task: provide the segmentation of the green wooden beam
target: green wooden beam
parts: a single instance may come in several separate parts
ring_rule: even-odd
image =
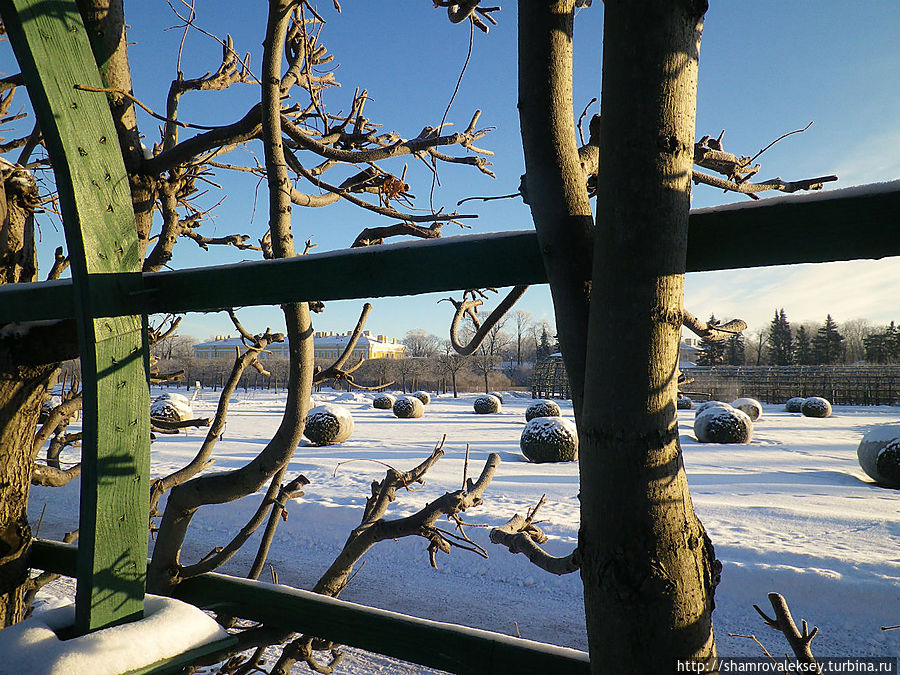
[[[53,168],[62,211],[74,285],[68,295],[74,303],[68,308],[79,328],[83,393],[83,424],[79,554],[76,594],[76,632],[83,633],[142,617],[147,550],[149,495],[148,351],[142,318],[124,304],[128,291],[142,289],[141,263],[128,181],[105,94],[82,91],[75,86],[103,87],[84,25],[74,0],[0,0],[0,13],[22,72]],[[114,275],[123,310],[112,318],[99,309],[111,289],[103,280]]]
[[[454,673],[590,673],[588,654],[580,651],[516,638],[492,632],[418,618],[389,611],[363,606],[303,590],[210,573],[185,580],[177,586],[176,597],[205,609],[210,609],[371,651]]]
[[[323,253],[287,260],[260,261],[142,275],[139,289],[122,288],[121,278],[112,275],[95,281],[108,285],[98,310],[112,315],[128,312],[152,313],[219,310],[228,307],[277,304],[297,300],[329,300],[410,295],[470,288],[547,282],[534,231],[450,238]],[[718,209],[701,209],[691,213],[686,270],[692,272],[792,264],[881,258],[900,255],[900,184],[895,182],[876,193],[853,188],[812,195],[769,199]],[[0,322],[42,320],[73,317],[74,295],[70,281],[12,285],[0,288]]]
[[[589,673],[588,654],[580,651],[516,638],[492,632],[427,620],[356,604],[293,588],[210,573],[181,582],[177,588],[175,597],[196,606],[306,634],[311,634],[343,644],[456,673],[512,672],[529,673]],[[77,545],[37,539],[32,545],[30,564],[34,568],[69,576],[73,573]]]

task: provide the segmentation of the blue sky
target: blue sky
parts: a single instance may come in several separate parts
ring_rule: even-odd
[[[790,137],[763,154],[760,178],[801,178],[836,173],[841,187],[900,178],[900,40],[900,4],[895,0],[851,2],[789,2],[764,0],[748,3],[712,1],[701,50],[697,135],[716,134],[725,129],[725,149],[750,156],[781,134],[815,121],[807,132]],[[330,111],[347,110],[355,87],[367,88],[372,99],[365,110],[374,120],[408,138],[441,119],[465,58],[469,37],[468,24],[453,25],[427,0],[343,1],[341,16],[324,0],[320,8],[328,23],[321,37],[340,65],[334,76],[343,84],[326,98]],[[867,317],[877,324],[900,319],[900,265],[896,258],[878,262],[837,263],[688,275],[685,306],[699,316],[743,317],[751,331],[765,327],[776,308],[784,307],[791,322],[822,321],[829,312],[838,321]],[[476,31],[473,57],[447,120],[464,129],[476,107],[483,111],[480,124],[497,129],[478,145],[494,151],[495,181],[469,167],[443,166],[434,202],[452,210],[460,198],[515,192],[523,166],[516,105],[516,7],[506,2],[489,36]],[[165,91],[175,72],[175,57],[182,30],[169,29],[179,23],[164,0],[131,0],[126,3],[136,96],[158,111],[164,110]],[[254,70],[260,64],[260,46],[265,30],[265,2],[197,0],[197,25],[219,36],[232,33],[237,51],[251,52]],[[441,295],[375,300],[368,328],[400,338],[410,329],[421,328],[445,338],[451,311],[448,303],[436,304]],[[357,209],[337,206],[326,209],[294,209],[294,233],[299,242],[311,237],[321,251],[347,247],[362,228],[387,223]],[[265,194],[250,179],[229,179],[225,183],[228,198],[202,230],[210,236],[241,232],[259,238],[266,224]],[[603,5],[599,1],[576,17],[575,115],[600,91]],[[229,91],[185,95],[180,119],[203,124],[222,124],[238,119],[258,95],[256,87],[246,84]],[[463,211],[480,215],[469,231],[446,225],[444,235],[532,228],[529,210],[518,200],[464,204]],[[189,33],[182,63],[186,78],[216,69],[222,48],[198,31]],[[173,264],[179,268],[252,259],[255,254],[224,249],[202,254],[192,242],[183,241]],[[362,301],[328,303],[325,313],[315,316],[316,330],[348,330],[354,326]],[[181,331],[202,339],[230,330],[225,314],[188,315]],[[553,320],[548,288],[532,287],[518,305],[538,319]],[[282,325],[276,308],[247,308],[239,314],[251,330]],[[422,166],[411,163],[407,179],[422,206],[427,205],[432,176]],[[745,200],[698,185],[694,190],[694,208]],[[252,161],[251,154],[262,157],[259,143],[233,153],[228,161]],[[157,123],[145,117],[141,120],[148,147],[157,139]],[[399,174],[402,159],[387,167]]]

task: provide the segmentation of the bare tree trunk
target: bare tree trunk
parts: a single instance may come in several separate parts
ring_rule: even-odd
[[[25,612],[23,583],[27,577],[27,550],[31,537],[27,514],[27,505],[32,469],[32,443],[43,397],[56,364],[29,366],[15,366],[16,354],[5,347],[0,347],[0,450],[0,629],[22,620]]]
[[[574,0],[520,0],[519,5],[519,107],[527,181],[522,186],[524,199],[530,206],[550,286],[563,356],[572,391],[573,405],[577,419],[580,412],[584,385],[587,329],[591,282],[591,254],[593,247],[593,222],[584,176],[579,160],[572,110],[572,39]]]
[[[693,511],[684,470],[676,420],[677,364],[682,308],[695,121],[697,69],[705,0],[648,0],[641,3],[609,3],[605,4],[602,137],[593,277],[584,404],[580,421],[581,523],[580,538],[586,612],[593,673],[674,672],[676,659],[714,657],[715,649],[711,618],[714,591],[720,568],[709,539]],[[628,326],[629,340],[620,339],[623,326]]]

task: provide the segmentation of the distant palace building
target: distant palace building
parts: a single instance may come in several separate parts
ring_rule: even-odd
[[[395,339],[380,335],[373,337],[369,331],[364,331],[357,341],[349,361],[354,362],[360,359],[374,359],[385,358],[394,359],[403,358],[406,347]],[[217,336],[214,340],[193,345],[193,357],[200,359],[233,358],[235,354],[235,348],[242,348],[244,345],[240,337]],[[324,332],[314,333],[314,358],[335,359],[342,354],[352,336],[351,332],[344,333]],[[286,336],[284,342],[270,344],[266,349],[269,353],[262,352],[260,358],[287,358],[289,354],[289,344]]]

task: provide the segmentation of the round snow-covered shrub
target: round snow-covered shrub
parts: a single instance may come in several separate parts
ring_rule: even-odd
[[[866,432],[858,447],[857,453],[860,466],[870,477],[878,483],[889,487],[900,488],[900,424],[887,424],[874,427]]]
[[[372,404],[375,409],[392,409],[397,397],[390,394],[378,394],[373,400]]]
[[[732,409],[732,406],[730,404],[720,401],[714,400],[710,400],[701,403],[696,406],[696,415],[699,415],[706,410],[713,408]]]
[[[150,418],[171,422],[177,422],[192,419],[194,416],[190,401],[187,397],[177,393],[164,393],[156,398],[151,404],[150,409]]]
[[[821,397],[809,397],[804,400],[801,406],[801,412],[804,416],[820,418],[824,418],[829,417],[832,413],[832,407],[829,401]]]
[[[525,413],[526,421],[530,421],[535,418],[544,417],[561,417],[561,410],[559,406],[556,402],[549,400],[536,400],[527,407]]]
[[[523,454],[529,461],[537,463],[574,461],[578,459],[578,439],[576,426],[571,420],[561,417],[536,417],[529,421],[522,433],[520,440],[520,447]]]
[[[793,413],[797,413],[801,412],[802,405],[806,398],[800,397],[791,397],[785,404],[785,411]]]
[[[504,398],[501,392],[490,392],[490,395],[496,397],[501,403],[501,405],[504,401]]]
[[[739,398],[731,402],[732,407],[740,410],[749,416],[752,422],[754,422],[758,420],[762,414],[762,406],[758,400],[751,398]]]
[[[393,412],[396,417],[406,419],[421,418],[424,414],[424,405],[420,399],[414,396],[402,396],[397,398],[393,406]]]
[[[350,411],[345,407],[332,404],[325,404],[312,408],[308,413],[304,435],[315,445],[328,445],[341,443],[349,438],[354,428],[354,422]]]
[[[707,443],[748,443],[752,436],[753,427],[752,422],[747,414],[740,410],[730,407],[725,408],[712,406],[705,409],[695,417],[694,426],[694,432],[699,442]]]
[[[678,398],[677,397],[676,406],[678,410],[689,410],[693,408],[693,402],[691,398],[683,395]]]
[[[500,400],[496,397],[492,395],[478,396],[474,402],[474,411],[478,414],[490,414],[500,412],[502,405]]]
[[[411,395],[420,400],[424,405],[428,405],[431,401],[431,397],[429,393],[425,391],[417,391]]]

